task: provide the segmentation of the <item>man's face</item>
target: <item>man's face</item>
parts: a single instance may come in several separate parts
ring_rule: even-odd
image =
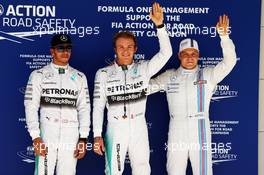
[[[50,49],[51,54],[53,58],[53,63],[59,65],[64,66],[68,64],[71,54],[72,46],[68,45],[60,45],[62,46],[57,46],[53,48]]]
[[[133,40],[134,39],[128,38],[121,38],[123,37],[116,39],[115,50],[117,57],[117,63],[120,65],[128,65],[132,64],[133,58],[135,53],[137,49]]]
[[[198,50],[192,48],[189,48],[185,49],[178,54],[179,60],[180,58],[181,65],[183,68],[188,69],[193,69],[197,66],[198,62],[199,54]]]

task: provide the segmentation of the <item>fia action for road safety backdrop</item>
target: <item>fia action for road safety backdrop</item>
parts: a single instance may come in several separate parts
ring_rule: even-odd
[[[24,0],[18,1],[8,1],[0,1],[0,24],[1,82],[1,170],[1,174],[33,174],[34,168],[34,155],[31,146],[32,142],[26,129],[23,99],[26,83],[30,72],[47,64],[51,59],[49,52],[49,44],[52,34],[57,30],[65,30],[72,35],[74,46],[71,65],[84,72],[88,79],[90,94],[92,98],[94,76],[97,69],[106,66],[115,58],[112,46],[112,37],[115,32],[122,30],[132,30],[138,38],[139,48],[134,59],[150,59],[158,50],[158,43],[155,33],[155,28],[148,15],[152,1],[133,0],[121,1],[108,0],[86,1],[35,1]],[[228,14],[231,21],[231,36],[236,46],[238,62],[231,74],[218,85],[211,103],[210,115],[213,138],[213,166],[215,175],[237,175],[257,174],[258,110],[258,86],[260,19],[261,0],[249,1],[209,0],[160,0],[161,5],[165,7],[165,20],[170,35],[174,53],[172,57],[160,73],[166,69],[180,66],[177,59],[178,45],[181,39],[191,37],[198,40],[201,54],[200,63],[204,66],[211,66],[217,64],[222,58],[219,38],[216,33],[215,26],[219,15]],[[165,93],[159,93],[148,97],[146,117],[148,123],[151,153],[152,175],[161,175],[166,174],[166,146],[169,118]],[[96,175],[103,174],[104,164],[104,158],[96,156],[88,145],[89,150],[87,156],[77,164],[77,174],[81,175],[88,174]],[[129,158],[127,157],[125,174],[130,174]],[[92,131],[88,140],[92,142]],[[191,174],[190,164],[187,174]]]

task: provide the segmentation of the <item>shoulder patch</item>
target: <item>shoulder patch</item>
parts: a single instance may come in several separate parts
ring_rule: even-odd
[[[43,71],[41,70],[37,70],[36,73],[43,74]]]
[[[101,72],[103,72],[107,73],[107,70],[106,69],[102,69]]]
[[[76,74],[82,78],[83,76],[80,72],[76,72],[78,73]]]

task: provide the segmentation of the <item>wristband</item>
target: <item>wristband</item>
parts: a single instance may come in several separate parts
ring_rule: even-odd
[[[161,24],[156,26],[156,28],[159,28],[157,29],[162,28],[164,27],[164,23]]]
[[[79,143],[81,141],[85,142],[86,145],[87,141],[87,138],[79,138]]]

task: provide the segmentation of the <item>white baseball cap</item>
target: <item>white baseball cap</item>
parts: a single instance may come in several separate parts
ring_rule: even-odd
[[[193,48],[199,51],[198,44],[196,40],[188,38],[185,39],[180,42],[179,49],[179,53],[185,49],[189,48]]]

